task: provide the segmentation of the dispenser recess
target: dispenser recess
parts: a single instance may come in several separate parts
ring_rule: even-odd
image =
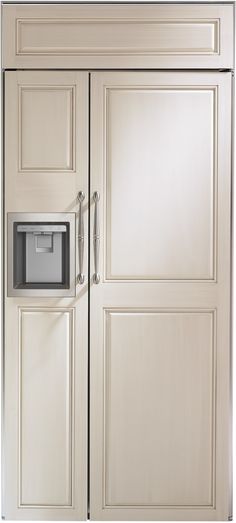
[[[75,296],[75,215],[72,213],[50,213],[44,214],[34,213],[8,213],[8,220],[8,296]]]

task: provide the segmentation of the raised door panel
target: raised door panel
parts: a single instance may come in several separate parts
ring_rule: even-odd
[[[215,356],[214,311],[139,311],[112,310],[105,310],[105,336],[104,445],[106,450],[104,458],[104,506],[128,507],[140,505],[157,506],[214,506],[215,458]]]
[[[215,203],[217,176],[216,167],[216,130],[215,122],[217,106],[217,91],[215,87],[149,87],[110,87],[105,88],[106,106],[106,195],[107,217],[105,271],[107,280],[213,280],[215,276]],[[130,209],[132,209],[132,219],[130,219]]]
[[[34,171],[38,172],[53,171],[73,171],[75,168],[75,130],[74,126],[75,112],[74,87],[50,87],[44,86],[40,87],[21,87],[19,93],[19,171],[23,173],[26,171]]]
[[[73,426],[74,390],[74,309],[66,309],[62,310],[52,309],[43,309],[20,309],[19,386],[19,420],[20,424],[19,441],[20,454],[19,459],[20,472],[19,501],[21,507],[34,506],[72,506],[72,493],[74,450]]]
[[[87,186],[83,183],[87,172],[88,111],[88,74],[79,72],[19,72],[7,71],[5,90],[6,94],[5,171],[6,211],[42,212],[59,211],[75,211],[77,204],[76,197],[79,190],[86,192]]]
[[[31,20],[18,19],[16,34],[18,54],[22,56],[31,53],[36,55],[44,53],[53,54],[64,51],[65,53],[78,55],[83,53],[88,55],[104,53],[109,55],[115,53],[124,54],[139,54],[141,46],[144,55],[152,52],[170,54],[174,52],[181,54],[185,52],[192,54],[198,53],[211,55],[219,52],[219,42],[218,38],[219,20],[202,21],[172,21],[167,20],[163,21],[144,19],[139,24],[133,19],[126,19],[126,24],[119,20],[109,20],[108,24],[105,18],[97,21],[97,32],[94,36],[94,20],[73,20],[73,24],[67,19],[59,21],[49,18],[47,22],[48,31],[44,32],[45,38],[42,42],[42,32],[46,25],[44,21],[35,19]],[[171,30],[173,39],[168,40]],[[122,28],[122,43],[119,35]],[[132,41],[129,39],[132,30]],[[143,34],[142,42],[139,41]],[[64,37],[68,34],[68,38]]]
[[[8,297],[6,311],[5,351],[4,356],[4,424],[3,438],[4,446],[4,462],[3,477],[4,489],[2,513],[6,519],[29,520],[87,520],[87,320],[87,299],[81,298],[77,306],[69,298],[44,300],[22,298],[18,300]]]
[[[93,278],[90,296],[91,318],[91,343],[90,498],[91,519],[97,520],[227,520],[231,513],[230,460],[230,210],[231,180],[230,119],[231,73],[166,72],[98,72],[92,74],[91,91],[91,218],[95,225],[99,214],[100,257],[96,268],[94,236],[91,240],[91,277],[98,271],[100,282]],[[97,216],[93,195],[96,190],[100,194]]]

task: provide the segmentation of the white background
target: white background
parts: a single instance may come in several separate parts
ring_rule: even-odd
[[[236,455],[236,360],[235,356],[236,336],[236,308],[235,304],[236,296],[236,202],[235,204],[235,211],[233,219],[233,290],[233,344],[232,348],[233,356],[233,380],[234,384],[233,391],[233,462],[235,465]],[[233,481],[233,500],[235,508],[233,521],[236,521],[236,466],[234,466]],[[235,152],[236,148],[236,132],[234,132],[233,149]],[[207,0],[207,3],[223,3],[221,0]],[[234,190],[233,197],[235,203],[236,201],[236,180],[234,186]],[[196,3],[192,0],[181,0],[181,3],[189,3],[187,2]],[[115,0],[102,0],[102,3],[110,3]],[[173,3],[175,0],[161,0],[167,3]],[[0,287],[0,293],[2,297],[2,280],[1,278]],[[50,0],[49,3],[56,3],[61,0]],[[70,0],[70,3],[79,3],[78,0]],[[9,3],[16,3],[12,0],[5,0]],[[1,246],[2,244],[2,229],[0,230],[1,240]],[[136,0],[127,0],[131,3],[135,3]],[[0,388],[0,394],[2,398],[2,385]],[[93,0],[93,3],[99,3],[99,0]],[[234,168],[233,178],[235,178],[236,173]],[[2,379],[2,374],[0,374],[0,386]],[[17,0],[19,4],[24,2]],[[235,106],[234,108],[234,119],[235,117]],[[0,462],[1,460],[1,449],[0,451]],[[144,4],[146,0],[141,0]],[[236,54],[236,44],[235,46],[235,56]],[[1,334],[2,332],[2,322],[1,324]],[[85,0],[81,3],[86,3],[86,0]],[[2,264],[2,255],[1,257],[1,266]],[[66,4],[65,0],[62,2]],[[0,188],[2,190],[2,183]],[[1,309],[2,304],[1,302],[0,307]],[[1,500],[0,505],[1,507]]]

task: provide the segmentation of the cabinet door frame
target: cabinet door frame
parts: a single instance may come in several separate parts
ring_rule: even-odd
[[[231,81],[231,72],[93,72],[91,76],[91,191],[90,195],[91,209],[91,221],[93,226],[94,209],[93,192],[100,191],[100,282],[97,286],[92,279],[94,271],[93,237],[90,238],[91,263],[90,320],[91,332],[97,332],[90,340],[91,382],[90,419],[90,512],[92,520],[225,520],[231,515],[231,458],[230,437],[231,415],[231,351],[230,328],[231,306],[230,302],[231,268]],[[105,313],[138,310],[173,310],[188,310],[192,309],[212,311],[215,317],[216,357],[217,381],[216,403],[215,495],[213,504],[209,506],[137,506],[133,505],[108,506],[105,497],[105,463],[107,450],[104,433],[107,421],[104,417],[105,401],[105,338],[106,324]],[[113,281],[107,277],[105,260],[106,216],[106,161],[107,147],[105,125],[107,120],[106,105],[106,90],[124,86],[144,87],[157,86],[186,86],[191,88],[214,87],[217,93],[217,102],[214,123],[217,127],[218,152],[217,161],[218,178],[217,197],[216,272],[213,281],[185,282],[165,280],[161,281]],[[122,194],[118,195],[122,203]]]

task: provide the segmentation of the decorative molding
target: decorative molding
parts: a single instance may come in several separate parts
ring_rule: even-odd
[[[18,137],[18,172],[21,173],[53,173],[66,172],[70,173],[75,172],[75,161],[76,157],[75,144],[75,92],[76,86],[56,85],[18,85],[18,109],[19,113],[18,120],[19,124]],[[70,120],[70,156],[69,167],[47,167],[38,166],[26,167],[23,165],[22,150],[23,123],[22,102],[22,95],[26,92],[54,92],[56,91],[69,92],[68,117]]]
[[[104,341],[103,348],[104,352],[103,359],[104,364],[103,373],[103,464],[103,488],[102,492],[103,502],[103,509],[121,508],[140,509],[155,508],[162,509],[204,509],[209,508],[215,511],[216,505],[216,395],[217,373],[217,347],[216,340],[217,318],[217,308],[143,308],[125,307],[105,307],[103,310],[103,323]],[[211,446],[211,504],[203,505],[180,505],[146,504],[122,504],[115,505],[106,503],[106,446],[108,423],[106,416],[107,408],[107,399],[108,395],[107,388],[109,379],[108,372],[108,353],[110,349],[109,342],[110,329],[109,316],[116,315],[131,315],[165,314],[169,315],[184,314],[194,315],[201,314],[209,314],[211,317],[211,331],[212,335],[211,356],[212,405]]]
[[[56,55],[60,56],[65,55],[71,56],[76,55],[99,55],[103,56],[110,55],[204,55],[219,55],[220,51],[220,43],[219,39],[220,29],[220,19],[209,18],[197,19],[176,18],[172,19],[150,18],[145,18],[141,19],[132,17],[126,18],[53,18],[16,18],[16,55],[21,56],[32,55],[49,56]],[[50,39],[52,43],[51,45],[44,45],[44,38],[43,34],[39,45],[24,45],[23,41],[24,29],[31,26],[38,30],[40,25],[45,28],[45,26],[51,25]],[[190,46],[192,39],[186,33],[186,44],[178,47],[178,37],[176,40],[176,45],[170,47],[165,43],[169,41],[168,35],[173,38],[173,28],[181,29],[181,37],[183,41],[183,35],[186,28],[193,34],[194,27],[200,31],[197,37],[198,44]],[[142,38],[149,37],[150,25],[156,29],[156,33],[153,37],[153,41],[152,45],[139,44],[128,45],[130,30],[134,31],[135,26],[142,26]],[[73,26],[76,26],[76,37],[78,41],[77,45],[66,46],[53,43],[53,27],[58,31],[60,26],[62,31],[63,26],[67,41],[70,41],[70,31]],[[117,25],[119,32],[126,29],[127,34],[123,34],[122,41],[124,45],[118,44],[114,45],[114,32]],[[208,46],[201,46],[202,36],[201,31],[209,25]],[[157,31],[163,31],[164,25],[166,29],[162,45],[154,40],[163,38]],[[108,35],[104,35],[104,26],[110,26],[113,30],[109,31]],[[80,36],[80,28],[84,29],[86,25],[86,35]],[[103,42],[107,39],[106,45],[100,45],[101,38]],[[136,39],[139,43],[138,35],[141,33],[137,33]],[[62,33],[59,37],[62,43]],[[55,38],[58,42],[58,33]],[[127,45],[124,44],[127,36]],[[96,36],[94,32],[96,26]],[[38,34],[38,39],[40,42],[40,37]],[[91,45],[88,44],[92,41]]]
[[[145,85],[119,86],[114,85],[110,86],[104,86],[103,108],[104,114],[104,198],[106,204],[104,207],[104,229],[103,233],[104,241],[104,258],[103,262],[104,268],[104,282],[115,283],[127,282],[131,283],[146,282],[153,283],[157,282],[188,283],[217,283],[217,264],[218,242],[218,86],[207,86],[191,85],[187,86],[159,85],[155,86]],[[204,278],[179,278],[174,276],[171,278],[158,277],[157,275],[150,276],[146,278],[142,275],[133,277],[129,274],[120,276],[111,274],[111,213],[109,193],[110,188],[108,167],[109,165],[109,150],[107,146],[109,143],[109,136],[108,113],[109,115],[108,102],[109,92],[113,90],[120,91],[154,91],[156,92],[165,90],[172,91],[190,91],[207,92],[212,91],[213,95],[213,112],[212,125],[213,129],[212,162],[212,249],[212,276]]]
[[[74,308],[46,307],[31,307],[18,307],[19,350],[18,391],[19,404],[18,407],[18,501],[18,508],[44,508],[48,509],[53,508],[74,508],[74,503],[73,499],[74,493],[74,443],[74,394],[75,396],[74,387]],[[68,490],[69,502],[68,504],[37,504],[23,503],[22,500],[22,419],[22,355],[24,350],[22,336],[22,332],[24,316],[28,314],[39,314],[37,313],[56,314],[60,313],[68,315],[68,322],[69,326],[68,331],[68,341],[69,343],[67,348],[69,361],[69,400],[68,423],[69,429],[68,440],[69,471],[68,469],[69,486]]]

